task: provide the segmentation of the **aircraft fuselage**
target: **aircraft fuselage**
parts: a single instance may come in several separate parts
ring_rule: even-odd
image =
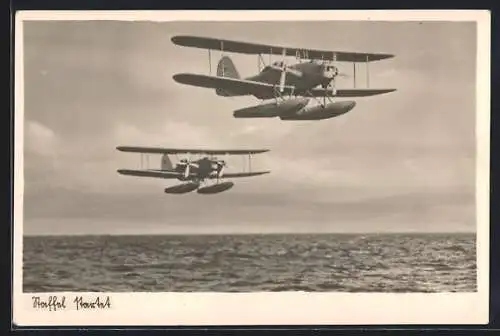
[[[305,92],[320,85],[326,86],[332,79],[334,75],[333,73],[336,69],[332,66],[327,66],[316,63],[311,62],[307,63],[299,63],[289,66],[286,72],[285,85],[296,87],[296,93]],[[271,84],[278,86],[280,85],[281,72],[281,64],[277,62],[272,65],[264,67],[260,73],[254,76],[245,78],[245,79],[253,81]]]
[[[179,178],[179,180],[184,181],[193,180],[192,175],[195,175],[194,180],[203,180],[209,177],[215,173],[217,174],[222,167],[218,164],[218,160],[214,160],[207,157],[198,160],[192,161],[193,165],[189,168],[190,176],[186,178],[183,174]],[[186,169],[186,165],[182,163],[175,165],[175,171],[182,173],[184,173]]]

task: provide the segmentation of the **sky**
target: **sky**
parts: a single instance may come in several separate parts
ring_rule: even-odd
[[[476,28],[473,22],[201,22],[37,21],[24,24],[25,158],[24,233],[29,235],[46,234],[136,234],[398,232],[475,232],[475,110]],[[174,73],[187,72],[207,74],[209,70],[208,51],[177,46],[170,41],[171,36],[189,34],[316,49],[392,53],[396,58],[370,64],[370,87],[397,88],[395,93],[358,99],[356,108],[341,117],[320,121],[281,121],[277,119],[234,119],[232,110],[260,103],[253,97],[219,97],[211,90],[186,86],[172,81]],[[118,145],[209,148],[269,148],[270,152],[254,156],[252,169],[272,170],[268,175],[236,180],[234,189],[218,195],[166,195],[162,190],[175,181],[121,176],[115,170],[122,168],[140,168],[140,156],[116,151]],[[242,77],[253,75],[257,70],[256,56],[230,54]],[[243,170],[245,161],[241,157],[229,158],[229,171]],[[357,67],[358,86],[365,83],[364,66]],[[149,168],[159,168],[159,157],[149,157]],[[340,69],[352,76],[352,64],[339,64]],[[352,78],[339,80],[339,87],[352,87]],[[214,63],[221,55],[214,52],[211,59]]]

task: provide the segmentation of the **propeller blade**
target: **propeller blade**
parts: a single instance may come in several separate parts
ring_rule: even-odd
[[[192,165],[188,164],[187,163],[184,175],[185,178],[188,178],[189,177],[190,169],[191,166]]]
[[[218,174],[218,178],[222,178],[225,166],[222,166],[219,171]]]
[[[342,73],[340,73],[336,63],[337,59],[337,57],[336,53],[333,53],[332,61],[331,63],[335,70],[331,80],[329,84],[328,83],[328,88],[331,88],[333,96],[335,96],[337,92],[336,83],[336,79],[338,76],[341,77],[346,77],[346,75]],[[325,97],[326,99],[326,95],[325,93]]]
[[[282,66],[280,80],[280,92],[284,92],[284,89],[286,77],[286,72],[287,66],[285,62],[286,51],[287,50],[283,48],[283,52],[282,55],[283,57],[282,62]]]
[[[284,92],[284,89],[286,77],[286,71],[284,71],[286,70],[282,71],[280,79],[280,92]]]
[[[331,81],[329,86],[330,86],[332,90],[332,94],[335,96],[337,92],[336,83],[335,77],[334,79],[333,77],[332,81]]]

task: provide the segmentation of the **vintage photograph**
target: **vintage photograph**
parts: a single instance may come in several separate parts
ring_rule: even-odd
[[[478,131],[488,136],[489,129],[478,128],[478,114],[489,115],[489,110],[478,110],[479,29],[477,20],[252,20],[56,19],[22,20],[22,60],[22,117],[15,122],[22,123],[22,205],[22,222],[15,220],[15,232],[21,235],[19,285],[23,293],[34,295],[59,292],[84,293],[359,293],[478,293],[479,230],[487,230],[488,222],[479,223],[478,190],[479,174],[489,173],[478,165]]]

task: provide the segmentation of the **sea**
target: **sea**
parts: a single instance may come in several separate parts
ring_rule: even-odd
[[[335,292],[476,292],[476,253],[475,234],[367,234],[363,235],[345,234],[264,234],[260,235],[195,235],[103,236],[28,236],[24,238],[23,251],[23,292],[89,291],[94,292],[255,292],[278,291]]]

